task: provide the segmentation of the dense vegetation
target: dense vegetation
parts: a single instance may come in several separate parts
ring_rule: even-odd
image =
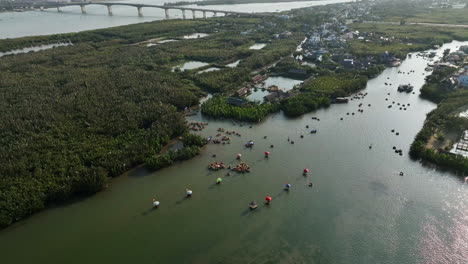
[[[76,61],[88,51],[98,60],[102,55],[98,50],[84,44],[66,49],[3,59],[1,65],[2,77],[0,81],[2,128],[0,142],[2,146],[0,174],[0,225],[6,225],[44,207],[46,203],[64,201],[75,195],[90,194],[104,187],[107,178],[119,175],[125,170],[143,162],[147,156],[158,152],[169,139],[182,133],[186,130],[185,122],[182,114],[177,112],[177,108],[198,103],[198,88],[155,71],[149,71],[117,64],[114,68],[91,65],[99,62],[90,58],[89,69],[83,61],[79,68],[75,66]],[[116,61],[125,56],[116,56]],[[82,47],[80,53],[75,51]]]
[[[320,107],[324,107],[329,106],[330,102],[330,98],[323,96],[318,96],[314,93],[309,92],[305,92],[300,94],[300,96],[296,96],[286,99],[281,102],[281,108],[287,116],[294,117],[310,112],[319,108]]]
[[[249,102],[244,106],[235,106],[227,103],[227,98],[223,96],[215,96],[203,104],[201,108],[202,113],[213,117],[224,118],[231,118],[243,121],[257,122],[263,119],[268,115],[279,110],[279,104],[260,104],[253,102]]]
[[[330,103],[330,99],[333,98],[346,96],[366,87],[367,81],[367,77],[362,75],[358,75],[350,73],[341,73],[339,74],[332,74],[321,76],[308,80],[301,86],[300,91],[302,92],[299,96],[295,96],[282,101],[281,108],[287,116],[298,116],[313,111],[320,107],[327,107]]]
[[[304,66],[303,66],[295,59],[291,56],[292,57],[287,57],[283,59],[279,62],[273,67],[272,66],[271,71],[277,74],[282,76],[295,78],[300,77],[289,72],[292,69],[297,69],[306,71],[307,75],[303,77],[309,76],[313,71],[312,67]]]
[[[356,23],[351,25],[352,28],[361,32],[373,33],[373,36],[367,37],[373,41],[355,40],[349,43],[351,53],[359,55],[372,55],[377,57],[384,52],[388,51],[400,58],[405,58],[408,52],[423,50],[431,48],[435,45],[441,45],[454,39],[459,40],[468,40],[468,30],[461,28],[451,28],[427,26],[409,25],[380,24],[366,23]],[[384,36],[384,40],[379,38]]]
[[[248,69],[241,67],[237,68],[228,68],[222,69],[218,71],[206,72],[199,74],[195,75],[195,81],[199,87],[201,87],[211,92],[217,93],[225,91],[231,91],[239,88],[242,83],[249,80],[249,73]]]
[[[322,76],[312,79],[304,84],[301,88],[302,91],[308,91],[321,96],[334,97],[341,97],[346,96],[359,90],[365,88],[368,80],[366,76],[349,73],[343,73],[339,74],[335,74],[324,76]]]
[[[436,70],[430,75],[426,77],[426,82],[421,89],[421,97],[425,98],[437,103],[441,102],[449,93],[451,88],[445,87],[444,88],[443,81],[453,73],[458,70],[455,68],[445,68]]]
[[[406,1],[386,1],[380,3],[372,12],[375,17],[379,22],[386,21],[398,22],[402,20],[407,22],[424,23],[456,24],[468,24],[466,17],[468,7],[461,9],[445,8],[431,8],[427,5],[432,2],[428,1],[410,2]]]
[[[200,136],[186,133],[182,138],[183,148],[174,150],[170,150],[165,153],[157,154],[148,156],[145,160],[146,165],[152,169],[156,170],[161,168],[166,167],[172,164],[176,161],[180,161],[187,160],[199,154],[200,152],[200,147],[206,144],[206,140]]]

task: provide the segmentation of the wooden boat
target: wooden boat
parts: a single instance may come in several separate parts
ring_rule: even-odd
[[[348,100],[350,99],[342,97],[338,97],[334,99],[332,99],[332,103],[348,103]]]

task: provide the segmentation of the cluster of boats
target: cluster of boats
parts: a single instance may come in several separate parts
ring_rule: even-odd
[[[191,130],[196,131],[200,131],[204,129],[208,124],[209,123],[197,122],[192,122],[188,124],[188,126]]]
[[[234,131],[226,131],[225,133],[228,135],[233,135],[240,136],[242,135],[238,132]]]
[[[211,170],[215,170],[216,171],[221,169],[225,169],[227,166],[222,162],[213,162],[207,167]]]
[[[393,147],[393,151],[394,149],[395,153],[399,154],[401,157],[403,154],[402,149],[397,149],[394,145]]]
[[[353,96],[350,100],[356,99],[357,100],[363,99],[368,95],[367,91],[366,93],[361,93],[361,92]]]
[[[398,71],[398,74],[408,74],[416,72],[413,70],[408,71],[410,72]]]
[[[215,144],[221,144],[225,145],[226,143],[229,144],[230,144],[230,139],[228,137],[224,137],[221,139],[216,138],[211,141]]]
[[[208,169],[216,171],[223,169],[230,169],[233,171],[235,171],[241,173],[250,172],[250,166],[244,162],[241,162],[233,168],[231,168],[230,164],[229,166],[225,164],[222,162],[212,162],[208,165]]]
[[[249,165],[244,162],[239,163],[236,167],[235,167],[231,170],[241,173],[250,172],[250,168]]]
[[[230,142],[231,138],[227,136],[224,136],[220,133],[219,133],[214,137],[217,137],[213,139],[213,137],[211,136],[206,139],[208,143],[209,142],[211,141],[215,144],[230,144]],[[220,132],[224,133],[227,135],[235,135],[239,137],[242,135],[238,132],[234,131],[224,131],[226,130],[222,128],[218,128],[217,131]],[[205,123],[200,123],[203,124]],[[219,138],[220,137],[222,138]]]
[[[412,92],[414,87],[412,85],[408,84],[402,84],[400,85],[399,85],[397,90],[399,91],[397,92],[403,92],[410,93]]]

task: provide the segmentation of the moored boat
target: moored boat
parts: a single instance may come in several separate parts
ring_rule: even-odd
[[[410,93],[413,89],[414,87],[412,85],[408,84],[402,84],[400,85],[399,85],[397,90],[399,91],[397,92],[405,92]]]

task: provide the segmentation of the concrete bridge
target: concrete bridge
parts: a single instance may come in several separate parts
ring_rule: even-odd
[[[206,17],[207,12],[212,13],[215,17],[218,14],[222,14],[227,15],[231,14],[238,15],[245,15],[249,16],[253,13],[230,11],[219,10],[196,8],[187,7],[179,6],[157,5],[143,4],[132,3],[116,2],[74,2],[70,3],[52,2],[47,2],[43,3],[39,3],[23,4],[23,6],[18,6],[19,8],[40,9],[42,12],[44,9],[55,8],[60,12],[60,7],[75,6],[81,6],[81,11],[84,15],[86,12],[86,6],[91,5],[102,5],[107,6],[108,13],[111,17],[113,15],[112,6],[128,6],[133,7],[137,9],[138,16],[143,16],[142,8],[155,8],[164,9],[166,18],[170,19],[169,10],[181,10],[183,19],[187,19],[186,11],[192,11],[192,18],[195,19],[196,17],[196,12],[201,12],[203,18],[207,18]]]

